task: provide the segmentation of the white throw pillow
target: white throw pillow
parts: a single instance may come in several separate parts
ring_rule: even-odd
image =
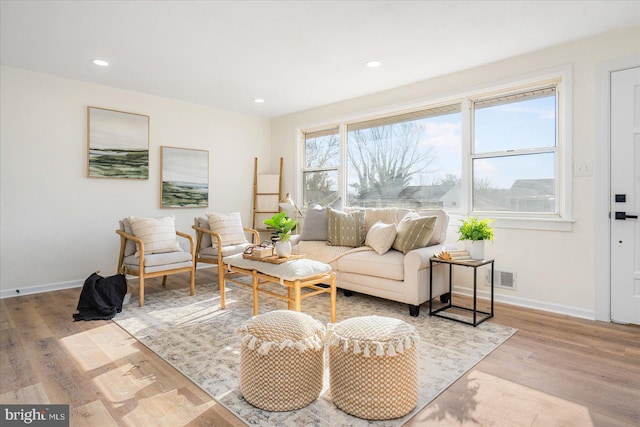
[[[145,254],[161,253],[182,251],[176,236],[175,221],[175,217],[171,216],[158,218],[150,218],[130,216],[129,221],[134,236],[139,238],[143,241]],[[135,254],[136,258],[140,255],[137,249]]]
[[[247,242],[242,223],[240,212],[235,212],[227,214],[205,212],[208,218],[210,231],[217,233],[221,236],[223,246],[239,244]]]
[[[397,232],[395,224],[385,224],[383,221],[379,220],[371,226],[366,236],[365,245],[373,248],[380,256],[388,252],[395,240]]]

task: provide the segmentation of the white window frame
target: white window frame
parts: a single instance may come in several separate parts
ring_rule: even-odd
[[[340,164],[338,168],[338,190],[342,199],[346,200],[346,185],[344,177],[346,166],[346,124],[388,116],[397,115],[412,109],[423,109],[438,105],[457,102],[462,102],[462,145],[461,150],[462,156],[461,189],[464,196],[461,201],[460,213],[450,213],[450,224],[457,224],[459,219],[475,214],[471,209],[471,171],[472,157],[471,100],[506,93],[510,93],[556,83],[557,85],[556,100],[558,107],[556,111],[558,122],[556,156],[556,194],[559,214],[547,214],[541,215],[513,212],[496,212],[490,215],[495,221],[495,228],[542,230],[569,232],[573,230],[572,193],[573,182],[572,151],[572,65],[566,65],[486,84],[461,93],[457,93],[442,97],[423,99],[402,105],[334,118],[330,120],[302,125],[297,128],[298,141],[297,150],[301,173],[296,177],[296,195],[302,201],[303,184],[303,156],[305,139],[304,134],[314,130],[338,128],[341,144]]]

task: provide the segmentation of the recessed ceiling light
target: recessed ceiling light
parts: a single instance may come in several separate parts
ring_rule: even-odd
[[[375,68],[381,66],[381,62],[377,60],[374,60],[366,62],[366,66],[371,68]]]
[[[259,98],[254,99],[254,102],[257,103],[264,103],[265,101],[266,100]]]
[[[94,61],[92,62],[96,65],[104,67],[109,66],[109,63],[107,61],[99,59],[92,60]]]

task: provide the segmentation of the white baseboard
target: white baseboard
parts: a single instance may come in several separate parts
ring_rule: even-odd
[[[71,281],[37,285],[30,286],[22,288],[6,289],[0,290],[0,299],[15,297],[25,295],[29,295],[72,288],[82,287],[85,279]],[[211,268],[216,266],[207,264],[202,264],[197,267],[197,271],[203,268]],[[137,277],[127,275],[127,280],[134,279]]]
[[[588,310],[576,307],[546,302],[502,294],[494,293],[494,301],[512,305],[534,309],[591,320],[595,320],[595,310]],[[452,292],[467,296],[472,296],[474,291],[470,288],[455,286]],[[485,300],[490,300],[490,291],[482,290],[477,291],[478,298]]]
[[[84,283],[84,279],[80,280],[76,280],[72,281],[38,285],[30,286],[22,288],[6,289],[0,290],[0,299],[41,293],[73,288],[82,287]]]

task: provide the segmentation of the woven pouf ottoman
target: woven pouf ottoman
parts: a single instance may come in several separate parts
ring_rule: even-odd
[[[401,417],[409,413],[417,404],[419,396],[418,377],[418,343],[420,338],[416,328],[403,321],[393,318],[374,316],[351,318],[329,326],[330,334],[328,339],[329,355],[330,391],[331,397],[336,406],[345,412],[360,418],[372,420],[383,420]]]
[[[286,310],[279,310],[257,315],[248,321],[237,330],[241,335],[240,391],[246,400],[254,406],[267,411],[290,411],[307,406],[319,397],[323,387],[324,361],[324,338],[326,330],[323,324],[304,313]]]

